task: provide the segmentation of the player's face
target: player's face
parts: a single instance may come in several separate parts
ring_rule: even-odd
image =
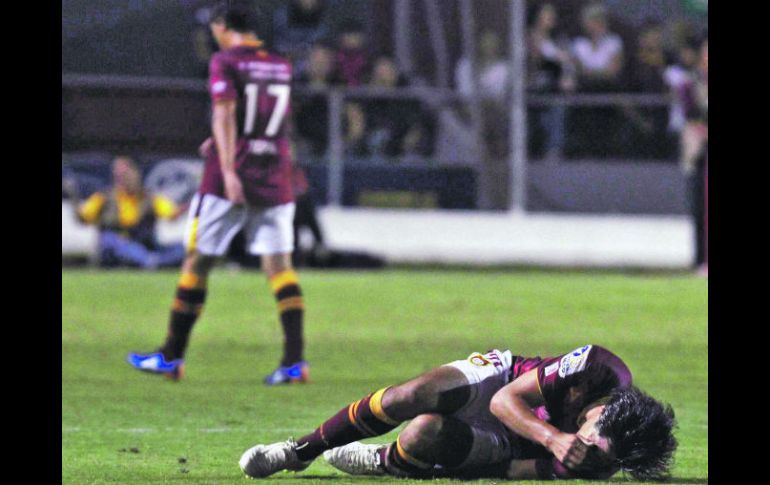
[[[600,435],[596,426],[597,423],[605,407],[606,406],[597,406],[591,409],[586,413],[584,422],[577,433],[578,438],[586,444],[595,447],[609,457],[610,451],[610,445],[608,439]]]

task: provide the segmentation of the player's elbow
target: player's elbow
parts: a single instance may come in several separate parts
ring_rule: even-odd
[[[506,402],[506,396],[502,392],[498,391],[492,398],[490,402],[489,409],[492,414],[499,419],[504,415],[507,407]]]

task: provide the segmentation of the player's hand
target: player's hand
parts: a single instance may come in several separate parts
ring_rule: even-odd
[[[210,148],[214,142],[212,137],[208,137],[199,147],[198,152],[201,157],[205,157],[207,154]]]
[[[587,457],[590,446],[579,439],[576,434],[560,433],[551,440],[548,446],[549,449],[559,461],[560,461],[568,468],[574,470],[579,470]]]
[[[239,205],[245,204],[245,198],[241,181],[235,172],[225,172],[224,174],[225,194],[228,200],[234,204]]]

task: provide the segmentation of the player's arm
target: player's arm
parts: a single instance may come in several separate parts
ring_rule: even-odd
[[[100,192],[96,192],[89,197],[85,202],[81,203],[77,200],[73,202],[73,209],[78,220],[86,224],[97,224],[101,216],[102,209],[106,202],[106,196]]]
[[[490,404],[490,411],[506,426],[518,435],[543,446],[547,449],[561,462],[568,467],[573,469],[579,467],[585,458],[588,448],[576,435],[562,432],[552,425],[537,418],[532,410],[545,402],[538,383],[537,368],[525,373],[509,384],[500,389],[493,397]]]
[[[212,119],[212,131],[224,180],[226,197],[235,204],[241,204],[245,202],[242,185],[235,169],[235,158],[237,125],[236,116],[236,100],[227,100],[214,101]]]

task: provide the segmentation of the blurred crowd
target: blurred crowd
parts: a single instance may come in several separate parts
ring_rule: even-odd
[[[703,34],[689,21],[676,17],[631,23],[610,13],[605,2],[545,2],[529,2],[527,25],[527,91],[533,94],[630,93],[670,95],[670,106],[608,105],[604,106],[529,105],[529,150],[531,160],[598,158],[675,159],[685,117],[679,93],[698,69]],[[391,53],[372,42],[367,25],[333,10],[333,0],[288,0],[269,15],[272,47],[293,60],[297,85],[322,89],[334,86],[386,88],[431,84],[425,77],[415,73],[403,73]],[[439,139],[460,140],[459,134],[440,137],[441,108],[418,99],[348,98],[343,110],[344,154],[348,158],[375,158],[407,161],[434,156]],[[511,91],[507,34],[488,26],[476,33],[475,75],[471,60],[459,55],[453,64],[453,87],[461,94],[479,93],[484,115],[482,127],[486,157],[497,159],[508,157],[508,102]],[[321,160],[329,148],[328,99],[321,93],[294,96],[295,131],[300,157]],[[199,27],[193,34],[193,49],[200,62],[200,75],[205,76],[208,58],[215,47],[206,30],[206,9],[196,11]]]
[[[680,94],[684,86],[699,75],[705,34],[681,19],[664,22],[649,19],[636,29],[619,23],[616,29],[606,7],[600,3],[588,4],[579,12],[580,31],[570,37],[559,21],[559,12],[554,3],[545,3],[531,11],[528,36],[528,91],[539,94],[608,93],[667,94],[671,100],[668,108],[625,105],[593,107],[574,107],[567,112],[562,105],[534,109],[531,140],[545,159],[561,157],[566,149],[574,158],[597,153],[610,157],[628,157],[623,147],[632,147],[635,158],[667,159],[676,153],[679,137],[686,121]],[[565,122],[573,133],[573,147],[566,146]]]
[[[584,3],[578,12],[575,4],[539,2],[528,9],[527,88],[531,94],[634,93],[671,95],[670,107],[532,105],[529,109],[529,148],[532,159],[590,158],[627,158],[672,159],[676,156],[679,136],[685,119],[678,93],[698,69],[702,34],[679,18],[666,22],[651,20],[634,27],[614,19],[603,3]],[[333,86],[394,88],[426,84],[424,78],[403,74],[392,56],[373,45],[366,27],[356,20],[333,18],[327,0],[291,0],[272,14],[273,46],[294,61],[298,86],[325,88]],[[382,157],[401,160],[433,156],[440,116],[435,107],[417,99],[348,99],[343,110],[344,147],[346,157]],[[505,158],[508,147],[507,99],[511,93],[506,34],[487,28],[477,33],[474,77],[470,59],[460,56],[454,64],[453,86],[460,94],[480,93],[486,120],[483,125],[487,150],[493,158]],[[328,148],[328,104],[323,94],[295,97],[295,129],[301,154],[314,158],[324,157]]]

